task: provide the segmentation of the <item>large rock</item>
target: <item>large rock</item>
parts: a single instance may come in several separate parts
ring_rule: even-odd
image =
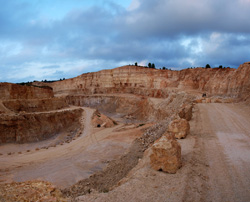
[[[96,127],[100,127],[109,128],[115,126],[113,125],[117,125],[117,123],[109,117],[105,116],[107,115],[102,114],[97,110],[96,110],[93,115],[92,117],[92,121],[91,121],[93,126]]]
[[[188,121],[190,121],[192,118],[192,110],[193,106],[190,104],[186,104],[188,105],[183,105],[180,110],[178,115],[179,115],[180,118],[185,119]]]
[[[174,135],[177,139],[181,139],[186,137],[190,132],[190,127],[189,122],[185,119],[178,119],[174,120],[169,124],[168,131]]]
[[[173,135],[172,135],[168,133],[167,134],[163,136],[155,142],[152,146],[152,153],[150,156],[150,163],[153,169],[157,170],[161,170],[168,173],[176,173],[176,172],[181,166],[181,147],[179,143],[176,140]]]

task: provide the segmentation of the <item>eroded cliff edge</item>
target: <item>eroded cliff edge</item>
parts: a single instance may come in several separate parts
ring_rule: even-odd
[[[118,67],[118,68],[91,73],[86,73],[74,78],[48,84],[52,87],[55,94],[67,95],[84,94],[101,94],[128,93],[159,98],[168,98],[169,92],[178,91],[182,91],[194,93],[202,93],[204,92],[211,96],[226,96],[234,98],[238,98],[243,101],[249,99],[250,85],[250,62],[243,63],[245,64],[240,65],[238,69],[226,68],[211,68],[207,69],[203,68],[185,69],[180,71],[164,70],[153,69],[137,66],[128,66]]]

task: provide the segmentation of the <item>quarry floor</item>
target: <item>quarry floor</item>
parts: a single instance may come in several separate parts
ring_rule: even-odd
[[[36,179],[43,180],[51,182],[60,188],[65,188],[75,183],[80,180],[88,177],[92,174],[103,169],[109,161],[119,157],[126,152],[127,149],[135,138],[140,136],[146,128],[152,124],[146,124],[140,127],[135,124],[119,124],[111,128],[96,128],[92,126],[91,121],[92,116],[95,110],[90,108],[83,107],[84,111],[84,116],[82,119],[84,127],[83,132],[81,136],[73,139],[70,143],[65,143],[62,145],[58,145],[44,149],[35,149],[48,145],[51,141],[55,141],[59,137],[37,143],[21,144],[7,144],[0,146],[0,174],[0,183],[3,183],[15,181],[19,182]]]
[[[91,194],[78,197],[76,201],[105,201],[109,202],[116,201],[219,201],[237,201],[241,202],[250,201],[250,107],[240,104],[205,103],[195,105],[191,122],[190,120],[191,130],[190,134],[186,139],[178,140],[182,147],[182,155],[183,167],[175,174],[168,174],[156,171],[151,168],[149,164],[149,158],[146,151],[143,157],[135,168],[130,171],[129,175],[120,181],[120,186],[115,187],[107,193],[98,193],[93,190]],[[82,136],[69,143],[37,151],[33,150],[19,154],[7,155],[4,151],[9,149],[0,145],[0,151],[5,154],[0,156],[0,183],[15,181],[21,181],[35,179],[41,179],[49,181],[61,188],[67,187],[101,169],[112,159],[116,158],[125,153],[132,141],[143,133],[143,128],[138,128],[132,125],[119,124],[112,128],[101,129],[93,128],[90,123],[94,109],[84,108],[85,114],[83,121],[85,127]],[[38,146],[39,145],[32,145],[32,149]]]
[[[243,202],[250,201],[250,111],[249,106],[237,104],[220,104],[213,103],[209,104],[199,104],[194,107],[194,112],[192,120],[190,121],[191,129],[191,133],[186,139],[178,140],[182,147],[183,167],[175,174],[168,174],[152,170],[149,165],[149,158],[146,151],[139,163],[129,174],[125,179],[121,180],[120,185],[107,193],[93,193],[78,197],[77,201],[85,202],[90,201],[100,202],[121,201],[152,201],[156,202],[169,201],[188,201],[192,202],[201,201],[236,201]]]

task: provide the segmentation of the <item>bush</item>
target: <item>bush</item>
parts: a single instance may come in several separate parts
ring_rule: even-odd
[[[211,68],[209,64],[207,64],[205,68]]]

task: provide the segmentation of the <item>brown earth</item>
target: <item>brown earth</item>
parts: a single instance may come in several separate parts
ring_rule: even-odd
[[[248,173],[250,161],[249,157],[250,89],[250,63],[248,62],[235,69],[226,68],[221,69],[217,68],[209,69],[200,68],[177,71],[149,69],[144,67],[128,66],[92,73],[84,74],[75,78],[52,83],[46,83],[37,82],[27,86],[5,83],[0,83],[0,137],[2,142],[0,149],[0,190],[13,190],[19,187],[21,191],[16,193],[23,193],[23,187],[29,187],[36,180],[43,180],[51,182],[61,189],[64,196],[79,201],[250,201],[248,189],[250,178]],[[175,174],[168,174],[154,170],[150,165],[151,145],[167,131],[169,122],[180,117],[190,121],[190,134],[183,140],[178,140],[181,146],[182,166]],[[41,189],[41,194],[47,194],[46,188],[52,185],[44,183],[45,189]],[[7,184],[11,182],[25,182],[23,184]],[[202,93],[206,93],[206,97],[201,97]],[[15,192],[10,192],[12,199]],[[3,196],[0,192],[0,202]]]
[[[55,135],[65,131],[76,133],[80,127],[80,123],[79,121],[82,113],[82,109],[72,109],[67,109],[54,111],[30,113],[24,113],[16,115],[17,114],[11,115],[4,115],[6,114],[0,116],[0,132],[1,130],[0,139],[0,143],[22,143],[35,142],[47,139]]]
[[[109,70],[103,70],[98,72],[83,74],[75,78],[69,79],[62,81],[47,84],[52,87],[55,93],[62,95],[70,95],[83,94],[87,95],[98,94],[109,94],[122,93],[140,95],[148,97],[167,98],[170,93],[184,90],[193,93],[205,93],[209,96],[218,96],[235,98],[239,98],[242,100],[250,99],[249,90],[250,92],[250,62],[240,65],[238,69],[224,68],[209,68],[207,69],[203,68],[187,69],[179,71],[165,70],[159,70],[136,66],[125,66]],[[43,83],[36,83],[36,85],[46,85]]]
[[[44,86],[43,87],[25,86],[9,83],[0,83],[0,96],[1,100],[10,99],[35,99],[46,98],[50,98],[54,97],[54,94],[52,88]]]
[[[76,201],[96,201],[108,202],[117,201],[213,201],[249,201],[250,197],[249,186],[250,188],[250,177],[249,172],[250,164],[249,129],[250,117],[249,108],[245,106],[233,104],[200,104],[195,107],[194,119],[190,120],[191,126],[191,135],[184,140],[178,140],[182,148],[182,155],[183,167],[174,175],[168,174],[153,170],[150,166],[149,149],[145,152],[143,157],[135,168],[131,170],[127,176],[119,182],[117,186],[111,191],[107,193],[97,193],[94,189],[90,195],[79,196]]]

